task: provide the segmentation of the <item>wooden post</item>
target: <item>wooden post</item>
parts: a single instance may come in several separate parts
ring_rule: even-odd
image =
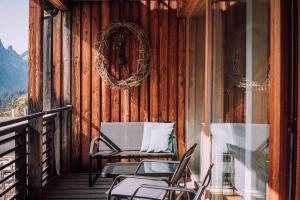
[[[43,76],[43,109],[45,110],[49,110],[51,109],[52,87],[52,17],[50,17],[44,20],[44,28],[43,32],[44,36],[43,41],[44,42],[43,47],[43,71],[44,69]]]
[[[16,174],[16,181],[20,181],[20,185],[19,183],[16,187],[16,193],[18,193],[17,197],[15,198],[18,200],[26,199],[26,128],[23,129],[23,130],[16,133],[16,137],[15,144],[17,146],[21,145],[20,146],[22,147],[17,150],[16,149],[15,156],[17,158],[21,158],[16,161],[16,170],[20,170],[20,172]]]
[[[70,89],[71,81],[71,26],[71,13],[70,11],[66,11],[62,13],[62,51],[63,61],[62,59],[63,67],[63,106],[67,106],[67,105],[71,104],[71,87]],[[71,113],[68,109],[66,112],[65,110],[63,114],[62,131],[62,159],[61,157],[62,163],[62,173],[68,173],[70,170],[70,145],[71,139],[70,141],[71,133]]]
[[[32,114],[43,110],[43,53],[42,55],[43,45],[43,0],[29,0],[29,83],[28,92],[29,114]],[[34,200],[42,199],[42,147],[42,141],[43,121],[42,116],[34,119],[29,120],[28,137],[28,191],[29,199]]]

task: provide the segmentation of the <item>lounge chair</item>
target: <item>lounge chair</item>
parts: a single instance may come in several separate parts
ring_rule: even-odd
[[[184,155],[173,175],[169,181],[164,179],[151,177],[126,175],[121,175],[116,178],[110,188],[107,192],[108,196],[108,200],[109,200],[113,197],[120,198],[130,198],[134,195],[137,198],[141,197],[147,199],[164,199],[168,192],[165,190],[155,190],[144,188],[141,192],[139,188],[143,185],[149,185],[163,187],[174,187],[178,186],[178,182],[182,176],[186,169],[188,163],[197,145],[198,144],[194,144]],[[166,162],[168,161],[163,161]]]
[[[196,190],[178,187],[173,187],[157,186],[144,184],[137,188],[132,196],[131,195],[131,200],[135,198],[148,198],[142,196],[143,194],[136,195],[138,194],[140,190],[145,189],[151,189],[153,193],[156,190],[168,192],[184,192],[189,194],[193,194],[194,196],[193,200],[201,200],[201,198],[209,184],[210,184],[211,178],[212,168],[214,164],[212,163],[209,168],[201,185],[198,189],[196,192]]]

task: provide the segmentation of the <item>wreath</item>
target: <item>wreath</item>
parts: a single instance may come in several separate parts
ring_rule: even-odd
[[[225,69],[227,73],[226,74],[228,78],[232,81],[235,86],[244,90],[248,89],[246,88],[251,88],[255,91],[266,91],[268,88],[270,76],[270,66],[268,63],[264,63],[266,64],[258,67],[261,67],[261,76],[256,79],[248,80],[244,73],[243,72],[242,68],[243,64],[242,65],[243,59],[242,54],[240,49],[234,45],[236,43],[231,43],[231,47],[228,48],[228,52],[230,56],[228,56],[228,60],[227,61],[228,67]],[[230,41],[240,41],[242,36],[243,38],[244,36],[243,31],[246,30],[246,26],[244,23],[241,27],[232,34],[231,35]],[[255,31],[257,32],[261,32],[258,27],[254,27]]]
[[[114,87],[122,89],[128,89],[139,86],[148,76],[150,72],[150,58],[151,58],[149,41],[144,31],[137,25],[133,23],[125,22],[120,23],[112,23],[107,29],[100,33],[99,37],[99,41],[96,45],[97,50],[96,53],[96,60],[97,70],[100,75],[102,79],[109,83],[111,87]],[[129,77],[121,80],[116,77],[107,71],[110,63],[105,57],[105,51],[108,46],[110,38],[113,35],[117,36],[114,41],[117,47],[117,54],[120,56],[124,56],[124,48],[122,51],[122,43],[124,43],[124,32],[126,31],[130,33],[137,37],[139,43],[138,50],[137,67],[137,71]],[[127,61],[123,62],[123,64]]]
[[[270,76],[270,67],[269,63],[266,67],[264,65],[263,68],[263,73],[262,77],[259,78],[259,80],[248,80],[242,72],[240,65],[241,59],[238,52],[236,52],[232,54],[232,58],[230,59],[229,66],[226,70],[227,72],[227,76],[229,77],[236,87],[243,89],[250,88],[254,89],[254,91],[266,91],[268,88],[269,80]]]

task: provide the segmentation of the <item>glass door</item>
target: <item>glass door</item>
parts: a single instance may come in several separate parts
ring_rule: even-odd
[[[241,199],[250,200],[267,199],[269,144],[268,101],[269,75],[269,37],[270,33],[269,28],[269,0],[225,1],[214,0],[212,4],[211,11],[211,26],[212,24],[211,35],[211,69],[210,93],[210,104],[209,129],[211,156],[211,161],[215,163],[211,185],[211,189],[212,199],[222,199],[228,196],[240,196]]]
[[[187,53],[186,62],[186,100],[186,144],[188,149],[191,146],[196,143],[198,144],[197,148],[192,157],[190,161],[189,167],[193,175],[194,180],[199,181],[200,169],[201,164],[200,161],[200,137],[203,130],[204,122],[204,100],[205,90],[204,88],[205,84],[204,80],[205,74],[205,20],[205,13],[203,9],[198,15],[191,18],[187,19],[186,30]]]

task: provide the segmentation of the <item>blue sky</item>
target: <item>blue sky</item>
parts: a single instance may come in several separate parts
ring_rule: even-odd
[[[28,0],[0,0],[0,38],[5,47],[12,45],[15,50],[19,53],[23,53],[24,51],[28,50],[28,17],[29,7]]]

